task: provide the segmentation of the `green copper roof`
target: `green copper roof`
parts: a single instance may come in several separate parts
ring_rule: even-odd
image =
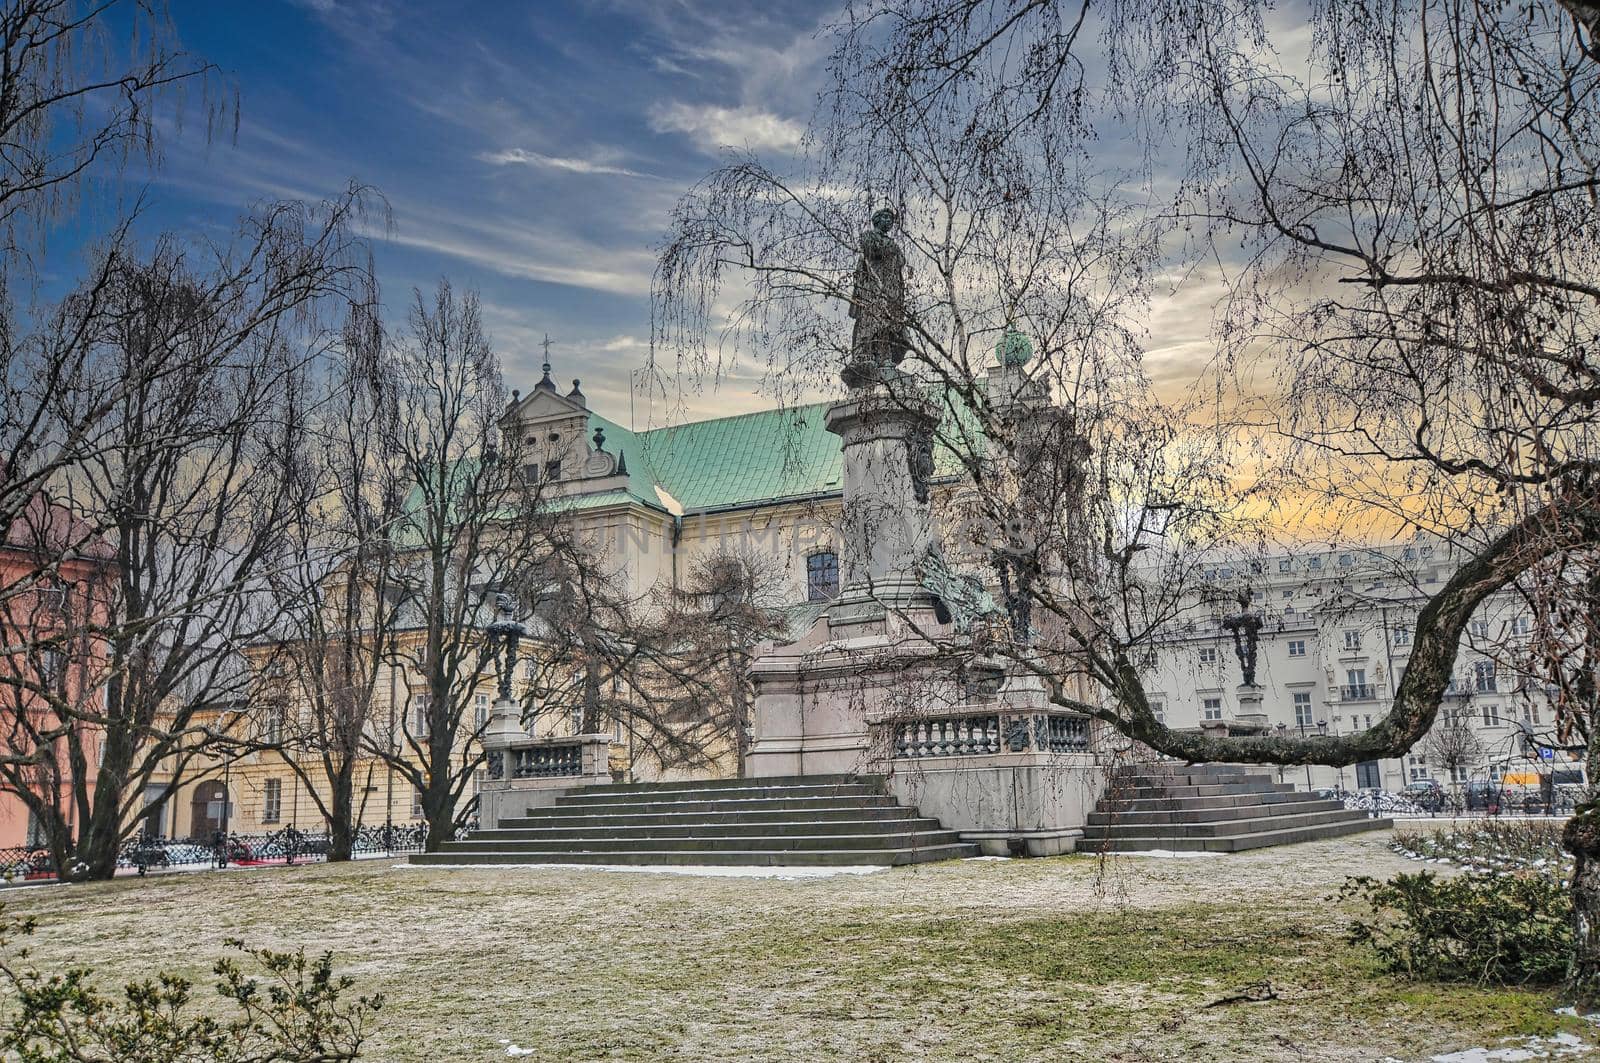
[[[637,434],[642,459],[657,484],[688,513],[838,492],[841,487],[841,458],[838,438],[827,432],[823,421],[828,402],[681,424]],[[633,470],[633,456],[629,455],[630,474]]]
[[[591,439],[595,426],[605,429],[605,450],[624,459],[628,469],[627,498],[668,512],[678,506],[685,513],[711,511],[836,494],[842,490],[842,462],[838,438],[826,430],[825,417],[830,401],[633,432],[591,410],[588,424]],[[945,430],[970,447],[971,415],[945,404]],[[961,464],[943,440],[935,452],[937,476],[958,475]],[[591,508],[619,501],[616,491],[607,491],[604,499],[573,496],[572,508]]]

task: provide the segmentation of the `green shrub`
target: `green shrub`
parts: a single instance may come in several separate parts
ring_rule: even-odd
[[[353,1003],[340,1002],[353,980],[334,974],[329,953],[308,961],[303,949],[291,954],[248,948],[238,941],[227,942],[265,976],[252,978],[234,958],[219,959],[213,969],[219,980],[214,988],[233,1014],[225,1019],[194,1014],[192,983],[164,972],[152,980],[129,983],[119,995],[106,995],[92,984],[90,968],[75,967],[61,974],[42,974],[26,966],[27,949],[12,949],[16,938],[33,933],[35,921],[0,917],[0,994],[6,998],[0,1012],[0,1058],[32,1063],[330,1063],[358,1059],[370,1017],[382,1004],[381,996],[360,997]]]
[[[1442,878],[1426,871],[1400,875],[1384,883],[1365,876],[1346,880],[1340,895],[1359,898],[1369,905],[1373,918],[1352,924],[1351,941],[1371,946],[1390,969],[1419,979],[1502,985],[1555,984],[1565,975],[1571,939],[1571,898],[1561,883],[1546,875],[1473,873]]]

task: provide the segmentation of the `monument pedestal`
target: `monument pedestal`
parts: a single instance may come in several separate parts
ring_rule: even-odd
[[[514,699],[497,698],[483,736],[486,759],[486,778],[479,791],[479,820],[481,827],[494,829],[503,818],[524,816],[528,809],[553,804],[557,795],[577,787],[612,783],[609,760],[612,737],[606,733],[537,738],[529,735],[521,724],[521,706]]]
[[[765,646],[750,669],[755,687],[752,746],[746,761],[747,774],[758,777],[857,772],[867,769],[867,718],[908,700],[948,702],[956,695],[955,685],[931,666],[934,648],[924,633],[948,633],[935,617],[933,596],[922,586],[922,566],[933,546],[928,504],[933,430],[939,414],[908,378],[893,376],[852,391],[827,411],[827,429],[841,438],[844,501],[842,558],[843,591],[805,635],[791,644]]]
[[[1262,687],[1252,684],[1238,686],[1237,693],[1238,708],[1237,719],[1240,730],[1250,733],[1265,732],[1268,728],[1268,718],[1263,705],[1264,692]]]
[[[769,644],[758,653],[750,669],[755,687],[753,738],[745,769],[753,777],[857,773],[883,774],[891,794],[993,852],[1044,855],[1071,850],[1104,786],[1104,772],[1094,754],[1090,720],[1051,705],[1041,679],[1005,661],[949,654],[952,626],[940,622],[922,570],[934,547],[927,501],[935,410],[901,378],[856,391],[827,412],[828,429],[841,437],[844,471],[844,590],[803,637],[788,645]]]

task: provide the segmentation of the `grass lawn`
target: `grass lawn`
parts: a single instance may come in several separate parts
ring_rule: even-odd
[[[374,1061],[504,1060],[511,1046],[534,1050],[527,1059],[996,1060],[1403,1060],[1581,1025],[1553,1014],[1554,1000],[1535,992],[1413,985],[1383,974],[1367,954],[1343,943],[1350,909],[1329,897],[1348,872],[1381,875],[1419,867],[1387,851],[1388,832],[1326,842],[1196,859],[1069,857],[1027,861],[963,861],[855,875],[789,880],[532,868],[466,869],[397,867],[394,861],[229,873],[178,874],[1,894],[8,912],[39,917],[32,953],[42,967],[85,961],[119,982],[164,968],[210,984],[209,965],[230,936],[261,945],[333,950],[339,968],[388,998],[368,1047]],[[1260,981],[1270,981],[1276,1000],[1207,1007]]]

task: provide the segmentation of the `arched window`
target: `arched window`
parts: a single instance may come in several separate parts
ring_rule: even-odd
[[[830,551],[821,551],[809,555],[806,560],[807,570],[807,601],[826,601],[836,596],[839,590],[839,571],[837,554]]]

